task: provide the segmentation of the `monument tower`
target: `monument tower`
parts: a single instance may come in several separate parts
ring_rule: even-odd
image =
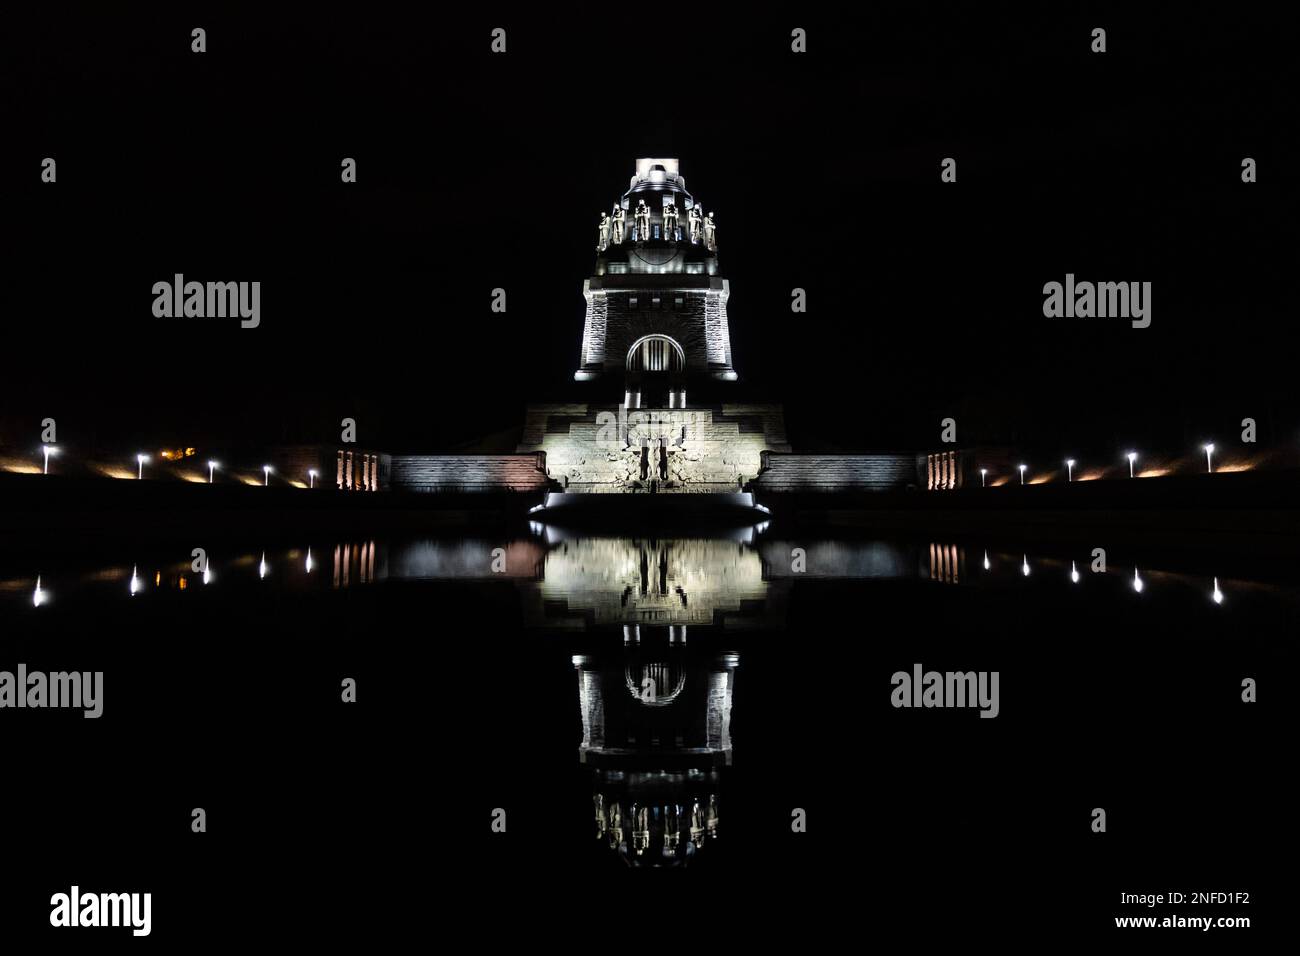
[[[716,225],[712,215],[688,192],[676,158],[639,158],[628,190],[614,203],[611,212],[599,214],[595,274],[584,283],[586,312],[577,381],[623,379],[625,404],[631,407],[682,407],[691,380],[733,381],[737,377],[732,365],[727,309],[728,281],[719,275]]]
[[[586,383],[587,403],[529,406],[519,453],[544,452],[546,475],[569,492],[737,492],[761,472],[763,451],[789,452],[780,405],[740,403],[730,392],[738,377],[733,366],[727,306],[730,288],[718,269],[718,227],[713,214],[688,191],[676,158],[639,158],[628,188],[597,220],[595,273],[584,282],[585,318],[575,381]]]

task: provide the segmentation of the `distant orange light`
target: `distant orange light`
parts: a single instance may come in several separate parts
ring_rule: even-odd
[[[102,465],[95,468],[98,473],[106,477],[117,479],[136,479],[136,473],[118,467]]]
[[[43,471],[40,464],[34,464],[23,461],[20,459],[12,459],[6,458],[0,460],[0,470],[11,473],[22,474],[39,474]]]

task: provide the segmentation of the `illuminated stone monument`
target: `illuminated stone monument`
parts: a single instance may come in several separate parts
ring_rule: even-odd
[[[683,213],[689,223],[700,223],[704,212],[687,189],[676,159],[639,159],[629,188],[614,206],[636,223],[630,242],[609,243],[602,229],[594,275],[583,283],[587,306],[577,379],[623,378],[631,407],[637,407],[638,395],[645,407],[670,407],[681,399],[688,377],[735,381],[727,314],[728,282],[719,273],[716,241],[711,249],[699,241],[705,227],[680,228]]]
[[[762,521],[755,496],[838,494],[926,487],[926,457],[909,454],[793,454],[787,439],[782,405],[742,399],[733,362],[728,310],[729,284],[719,271],[719,222],[687,189],[676,158],[639,158],[628,189],[612,203],[611,212],[596,211],[595,269],[583,286],[586,307],[573,402],[529,405],[516,454],[392,455],[389,470],[391,488],[436,493],[507,491],[541,494],[547,513],[570,507],[591,516],[668,510],[675,516],[743,510]],[[625,502],[586,497],[591,493],[710,494],[709,499]],[[930,459],[928,487],[950,487],[955,465],[943,472],[946,484],[935,485],[936,466]]]
[[[730,285],[719,273],[715,225],[687,189],[676,158],[639,158],[628,189],[614,205],[614,221],[634,224],[627,237],[601,217],[594,274],[584,284],[586,314],[576,379],[606,401],[530,406],[519,453],[544,452],[547,474],[567,492],[738,492],[761,471],[763,452],[789,452],[780,405],[743,403],[719,392],[739,377],[733,367],[727,305]]]

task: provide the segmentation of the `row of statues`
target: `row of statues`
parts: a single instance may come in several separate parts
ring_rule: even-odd
[[[687,213],[687,239],[693,245],[698,245],[702,241],[709,252],[716,252],[716,228],[712,212],[702,216],[699,206],[693,206]],[[612,215],[602,213],[598,225],[598,242],[597,251],[603,252],[611,245],[621,245],[625,237],[625,214],[620,204],[615,204]],[[671,202],[663,206],[661,238],[671,241],[680,241],[679,213],[676,205]],[[651,211],[642,199],[634,212],[635,230],[632,237],[632,241],[644,241],[652,236],[651,225]]]

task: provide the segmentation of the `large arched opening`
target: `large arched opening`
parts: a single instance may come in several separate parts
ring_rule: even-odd
[[[651,334],[637,339],[628,350],[626,361],[625,403],[630,407],[661,407],[676,408],[685,406],[685,385],[686,359],[683,347],[669,335]]]

